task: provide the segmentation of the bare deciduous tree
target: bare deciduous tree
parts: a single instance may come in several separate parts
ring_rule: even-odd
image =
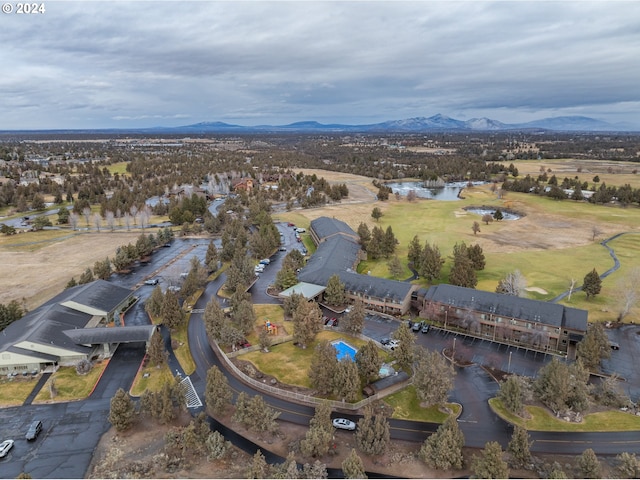
[[[105,214],[105,220],[106,224],[110,229],[112,231],[114,230],[115,222],[115,216],[113,212],[111,211],[106,211]]]
[[[593,225],[591,229],[592,235],[592,241],[595,241],[596,239],[597,238],[603,234],[603,232],[598,225]]]
[[[496,289],[496,293],[500,293],[508,295],[517,296],[523,295],[526,287],[526,280],[519,270],[516,270],[507,274],[504,278],[500,280]]]
[[[640,296],[640,268],[636,267],[629,272],[625,277],[618,282],[618,287],[616,290],[616,296],[619,300],[620,304],[620,311],[618,315],[618,321],[622,321],[630,312],[637,303]]]

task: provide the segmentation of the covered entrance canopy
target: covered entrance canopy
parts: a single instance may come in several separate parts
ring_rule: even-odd
[[[313,284],[311,283],[301,282],[279,293],[279,298],[287,298],[294,294],[298,294],[309,300],[315,298],[324,292],[326,288],[325,286]]]

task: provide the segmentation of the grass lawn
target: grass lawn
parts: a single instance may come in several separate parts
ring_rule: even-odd
[[[174,378],[172,372],[166,364],[160,368],[153,366],[148,366],[140,370],[134,381],[130,391],[131,395],[135,396],[139,396],[146,390],[157,392],[161,390],[164,384],[168,382],[172,382]]]
[[[61,367],[54,373],[36,396],[34,403],[46,403],[50,401],[70,401],[84,399],[89,395],[95,386],[107,365],[108,361],[102,361],[95,364],[90,372],[86,375],[77,375],[75,367]],[[50,385],[53,380],[57,394],[53,399],[50,395]]]
[[[179,346],[173,350],[178,361],[180,364],[186,375],[191,375],[195,370],[195,363],[191,354],[188,341],[188,317],[178,329],[172,330],[171,334],[172,342],[178,342]]]
[[[574,423],[566,422],[557,418],[544,408],[535,406],[524,407],[531,418],[526,419],[513,415],[505,409],[499,399],[494,398],[489,400],[490,407],[499,415],[507,421],[511,422],[533,431],[553,431],[586,432],[629,431],[640,430],[640,418],[628,413],[616,410],[594,413],[586,415],[582,423]]]
[[[461,411],[461,406],[458,404],[449,404],[445,405],[452,411],[452,414],[448,414],[440,410],[438,406],[433,406],[426,408],[420,406],[420,402],[416,394],[415,387],[411,385],[400,391],[385,397],[383,401],[394,408],[392,418],[439,423],[443,423],[451,415],[457,417]]]
[[[21,405],[32,391],[36,384],[39,377],[33,378],[16,377],[10,380],[6,378],[0,379],[0,407],[14,406]]]
[[[110,174],[113,175],[117,173],[118,174],[122,176],[123,175],[128,175],[128,173],[126,169],[129,162],[126,162],[122,161],[124,162],[119,162],[108,165],[107,168]]]
[[[263,373],[274,376],[280,382],[286,384],[312,388],[308,375],[315,348],[322,340],[332,341],[340,338],[357,348],[362,347],[366,342],[343,333],[334,331],[321,331],[313,342],[305,349],[294,346],[292,342],[287,342],[271,347],[270,352],[266,353],[259,351],[250,352],[237,357],[251,362]]]

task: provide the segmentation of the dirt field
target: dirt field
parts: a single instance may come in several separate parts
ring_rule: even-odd
[[[0,303],[7,303],[12,300],[23,301],[28,309],[32,310],[63,290],[68,281],[74,276],[77,280],[87,267],[92,268],[97,260],[101,260],[108,256],[113,258],[117,247],[136,241],[140,232],[121,232],[83,233],[55,241],[42,241],[45,232],[31,232],[3,238],[0,244],[0,263],[3,273],[0,277]]]

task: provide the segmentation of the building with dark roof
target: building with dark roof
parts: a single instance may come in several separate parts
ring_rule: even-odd
[[[417,287],[407,282],[402,282],[359,274],[355,270],[363,255],[359,242],[359,236],[346,223],[336,219],[327,217],[319,217],[311,222],[309,230],[312,238],[317,246],[317,250],[298,274],[298,279],[303,282],[318,285],[326,286],[331,276],[338,275],[341,281],[345,286],[345,292],[350,299],[360,298],[367,309],[394,315],[400,315],[406,313],[410,307],[411,293]]]
[[[0,336],[0,374],[6,374],[40,371],[60,365],[74,365],[81,360],[110,357],[118,343],[137,341],[148,341],[155,330],[155,326],[141,327],[104,327],[120,318],[120,316],[133,301],[133,291],[102,280],[97,280],[90,283],[69,288],[47,302],[5,328]]]
[[[415,294],[421,316],[437,322],[446,329],[460,330],[475,336],[499,342],[562,355],[574,356],[576,343],[583,339],[587,329],[588,314],[586,310],[573,308],[558,304],[444,284],[431,286],[428,290],[422,289]]]

